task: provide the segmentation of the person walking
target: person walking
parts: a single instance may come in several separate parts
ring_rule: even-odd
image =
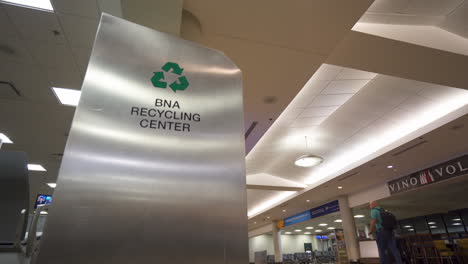
[[[395,237],[394,233],[394,229],[396,226],[396,220],[394,216],[390,213],[381,208],[376,201],[370,202],[371,216],[369,235],[373,235],[375,231],[375,236],[379,253],[380,261],[381,264],[389,264],[389,252],[391,252],[397,264],[403,264],[402,260],[401,255],[397,246]]]

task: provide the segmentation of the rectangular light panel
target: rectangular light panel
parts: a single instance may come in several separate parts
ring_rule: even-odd
[[[57,184],[55,183],[47,183],[47,185],[51,188],[55,188]]]
[[[28,170],[31,171],[46,171],[46,170],[42,165],[38,164],[28,164]]]
[[[54,11],[53,7],[50,1],[51,0],[0,0],[0,2],[29,8],[42,10],[47,11]]]
[[[71,89],[52,87],[52,89],[61,104],[73,106],[77,106],[80,98],[81,92],[82,91]]]
[[[2,143],[12,144],[13,143],[5,134],[1,133],[0,134],[0,138]]]

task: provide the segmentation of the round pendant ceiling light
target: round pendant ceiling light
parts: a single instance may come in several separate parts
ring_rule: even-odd
[[[323,158],[313,155],[305,155],[300,157],[295,161],[295,165],[301,167],[310,167],[315,166],[319,164],[323,161]]]

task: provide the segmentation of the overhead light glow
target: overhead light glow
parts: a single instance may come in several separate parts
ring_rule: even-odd
[[[306,202],[310,202],[310,200],[306,200]]]
[[[256,222],[253,223],[256,224]]]
[[[305,232],[304,234],[309,235],[307,234],[311,234],[311,232]]]
[[[429,225],[433,225],[437,223],[435,222],[428,222]]]
[[[322,230],[318,229],[316,230],[314,231],[316,232],[322,232]]]
[[[388,165],[387,168],[391,169],[392,167],[393,169],[393,165]]]
[[[452,219],[452,221],[461,221],[461,219],[459,218],[455,218],[457,219]]]
[[[437,226],[430,226],[431,229],[433,229],[437,228]]]
[[[339,189],[340,189],[344,188],[341,186],[336,187]]]
[[[72,106],[77,106],[79,102],[81,92],[82,91],[71,89],[52,87],[52,89],[54,93],[60,102],[62,104]]]
[[[455,226],[461,225],[461,223],[453,223],[454,227]]]
[[[10,140],[5,134],[1,133],[0,134],[0,139],[2,143],[11,144],[14,142]]]
[[[338,219],[334,220],[334,222],[341,223],[342,221],[342,219]]]
[[[325,223],[320,223],[319,226],[327,226],[329,224]]]
[[[333,230],[336,228],[334,227],[329,227],[326,229]]]
[[[52,11],[54,10],[50,0],[0,0],[0,2],[7,3],[5,4],[10,4],[29,8],[42,10],[47,11]]]
[[[405,228],[411,228],[413,226],[407,225],[405,226],[403,227]]]
[[[293,195],[298,192],[294,191],[286,191],[282,192],[278,195],[267,201],[262,203],[249,211],[248,212],[248,217],[250,218],[276,205],[280,202]],[[287,210],[283,210],[284,213]]]
[[[304,229],[308,229],[309,230],[315,228],[313,227],[307,227]]]
[[[265,217],[268,219],[271,217],[269,216]]]
[[[42,165],[38,164],[28,164],[27,166],[29,171],[46,171],[46,170]]]
[[[301,232],[303,230],[298,229],[293,231],[297,232]]]
[[[41,211],[40,214],[42,215],[46,215],[49,213],[46,211]]]
[[[290,232],[285,232],[285,234],[293,234]]]
[[[363,218],[366,216],[362,215],[358,215],[360,214],[353,216],[356,218]]]
[[[305,155],[300,157],[295,161],[295,165],[301,167],[310,167],[315,166],[319,164],[323,161],[323,158],[313,155]]]
[[[412,229],[407,229],[410,231],[414,231],[414,229],[410,228]]]
[[[48,186],[52,188],[55,188],[57,184],[55,183],[47,183]]]

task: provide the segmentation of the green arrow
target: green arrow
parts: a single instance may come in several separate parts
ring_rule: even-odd
[[[169,85],[175,93],[176,91],[177,90],[184,90],[188,87],[189,83],[184,75],[178,78],[179,83],[175,81]]]
[[[181,75],[183,71],[183,69],[179,67],[180,66],[176,63],[172,62],[167,62],[162,68],[165,72],[169,72],[172,68],[172,72],[178,75]]]
[[[167,87],[167,83],[160,80],[164,80],[164,73],[162,72],[154,72],[154,75],[151,79],[151,81],[154,87],[162,88],[166,88]]]

